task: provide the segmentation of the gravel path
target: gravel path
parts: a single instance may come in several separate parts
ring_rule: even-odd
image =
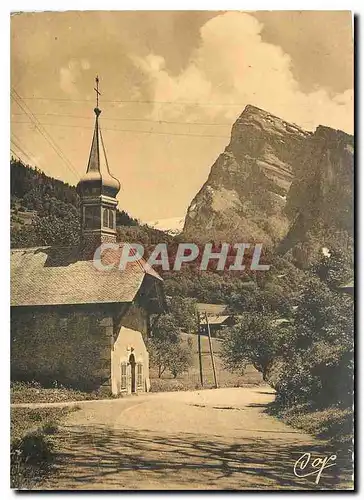
[[[316,474],[301,479],[294,475],[293,468],[296,461],[306,452],[310,452],[313,458],[329,456],[334,452],[326,442],[317,440],[286,425],[265,413],[266,405],[274,399],[274,392],[268,387],[228,388],[213,390],[150,394],[117,400],[82,402],[80,410],[70,414],[58,437],[60,451],[56,463],[56,472],[46,484],[46,489],[98,489],[157,490],[231,489],[235,490],[264,489],[340,489],[349,487],[343,480],[344,465],[337,456],[336,465],[323,471],[318,485],[315,484]],[[301,473],[314,472],[308,465]]]

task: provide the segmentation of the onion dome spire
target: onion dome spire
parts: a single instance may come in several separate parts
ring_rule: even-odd
[[[80,195],[85,194],[89,191],[90,187],[93,191],[91,192],[95,194],[95,189],[100,188],[100,194],[112,197],[115,197],[120,190],[120,183],[111,173],[109,167],[105,148],[99,121],[101,111],[99,107],[99,95],[102,95],[99,91],[99,79],[97,75],[96,80],[96,86],[94,89],[96,93],[96,107],[93,109],[96,117],[94,131],[89,158],[87,169],[86,173],[82,177],[77,185],[77,189]]]

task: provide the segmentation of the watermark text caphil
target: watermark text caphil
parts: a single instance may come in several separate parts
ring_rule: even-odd
[[[159,266],[166,271],[179,271],[183,263],[190,263],[196,261],[200,261],[199,270],[207,270],[209,263],[216,262],[216,270],[243,271],[248,267],[252,270],[259,271],[266,271],[270,269],[270,265],[260,263],[263,244],[237,243],[233,245],[223,242],[217,252],[212,243],[207,243],[201,249],[196,243],[179,243],[173,259],[168,253],[168,247],[167,243],[159,243],[154,248],[149,257],[145,259],[149,266]],[[120,247],[119,243],[104,243],[95,250],[93,261],[96,268],[103,271],[112,269],[117,266],[119,270],[123,270],[127,267],[128,263],[137,262],[144,258],[145,253],[145,249],[143,245],[138,243],[124,243],[121,248],[120,257],[117,262],[107,263],[102,263],[102,255],[107,250],[112,250],[119,251]],[[246,259],[246,249],[253,250],[248,259]],[[231,249],[236,250],[231,260]],[[229,265],[226,264],[229,256]],[[249,260],[249,267],[247,264],[246,260]]]

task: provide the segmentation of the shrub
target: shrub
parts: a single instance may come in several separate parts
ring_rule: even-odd
[[[11,445],[11,461],[10,476],[11,488],[21,489],[25,488],[30,489],[44,475],[45,471],[49,466],[52,456],[53,448],[53,444],[47,436],[43,434],[41,430],[37,430],[27,434],[21,438],[12,440]]]
[[[53,454],[55,450],[55,442],[53,436],[58,430],[57,423],[61,420],[69,413],[79,408],[71,408],[40,408],[36,409],[24,408],[12,408],[11,413],[11,466],[10,470],[11,480],[11,487],[19,489],[31,489],[36,485],[38,486],[50,470]]]
[[[277,385],[278,395],[277,400],[284,407],[306,402],[320,408],[337,405],[343,408],[351,406],[353,395],[353,304],[351,298],[334,293],[324,284],[313,279],[305,286],[296,311],[294,315],[294,341],[285,356],[285,365]]]
[[[53,445],[51,441],[42,432],[42,430],[37,430],[27,434],[22,438],[14,443],[15,449],[20,450],[20,454],[27,463],[37,463],[46,461],[47,462],[49,461],[52,455]]]

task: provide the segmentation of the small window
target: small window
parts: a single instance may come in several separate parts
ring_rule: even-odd
[[[115,223],[114,213],[112,209],[104,208],[103,211],[103,227],[114,229]]]
[[[90,229],[98,228],[100,225],[100,211],[99,207],[95,206],[86,206],[84,210],[84,222],[85,228]]]
[[[94,207],[85,207],[84,212],[84,224],[86,228],[92,228],[93,220],[93,215],[92,208]]]
[[[109,209],[105,208],[103,210],[103,227],[108,227],[108,210]]]
[[[143,386],[143,364],[141,363],[137,363],[137,386],[140,388],[144,387]]]
[[[109,228],[114,229],[114,214],[112,210],[109,210]]]
[[[122,391],[127,389],[127,365],[126,363],[122,363],[121,366],[121,389]]]

